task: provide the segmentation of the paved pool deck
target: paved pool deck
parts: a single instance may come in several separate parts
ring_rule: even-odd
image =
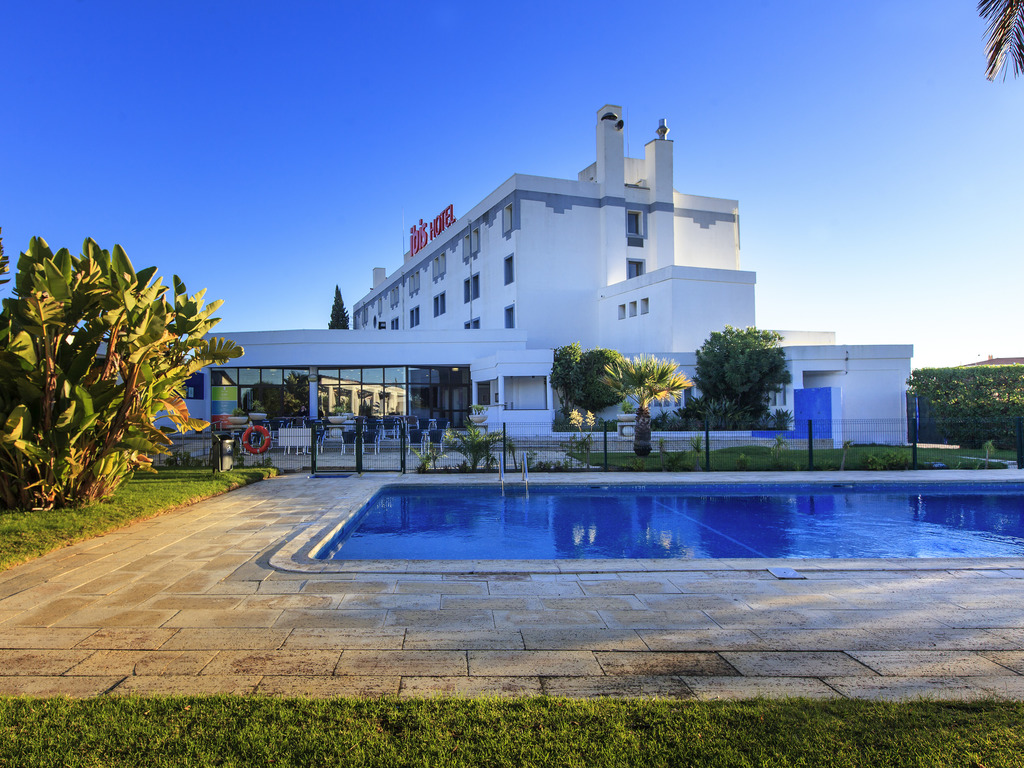
[[[455,475],[430,478],[385,474],[343,478],[278,477],[52,553],[0,574],[0,695],[69,696],[232,693],[281,696],[482,695],[652,696],[691,699],[786,696],[906,699],[920,696],[961,700],[991,697],[1024,700],[1024,558],[843,560],[403,561],[327,564],[308,559],[309,548],[382,486],[389,483],[494,484],[496,478]],[[1012,470],[963,472],[537,475],[530,483],[773,482],[797,483],[960,482],[1024,483],[1024,471]],[[795,568],[805,579],[779,579],[766,569],[777,564]]]

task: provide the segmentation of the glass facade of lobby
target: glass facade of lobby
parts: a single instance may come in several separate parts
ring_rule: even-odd
[[[311,376],[315,376],[316,408],[312,418],[322,418],[337,410],[364,416],[411,415],[423,418],[447,419],[455,426],[463,426],[470,403],[470,371],[468,366],[446,366],[330,367],[322,366],[317,368],[218,368],[212,370],[211,397],[213,414],[227,414],[236,408],[251,410],[253,401],[257,401],[264,407],[269,418],[304,416],[309,409]]]

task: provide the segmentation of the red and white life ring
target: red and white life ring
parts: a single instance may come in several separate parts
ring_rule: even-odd
[[[266,452],[270,446],[271,440],[269,431],[261,425],[257,424],[248,426],[242,436],[242,444],[244,449],[251,454],[261,454]],[[258,443],[254,443],[253,437],[257,434],[261,436]]]

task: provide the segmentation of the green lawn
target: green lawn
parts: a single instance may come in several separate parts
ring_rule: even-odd
[[[235,470],[231,472],[214,474],[208,469],[161,468],[157,474],[139,473],[119,489],[109,502],[93,504],[72,510],[30,511],[0,510],[0,571],[63,546],[99,535],[126,525],[135,520],[151,517],[262,479],[277,472],[272,468],[257,467]]]
[[[848,701],[760,700],[703,703],[641,700],[572,700],[540,697],[514,700],[481,699],[403,700],[279,700],[255,697],[82,699],[0,699],[0,766],[434,766],[603,766],[816,766],[985,766],[1020,766],[1024,760],[1024,704],[989,702],[956,704],[919,701],[899,704]]]

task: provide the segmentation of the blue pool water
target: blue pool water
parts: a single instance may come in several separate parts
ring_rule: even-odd
[[[919,486],[864,486],[809,489],[805,486],[533,486],[526,495],[520,486],[502,496],[498,487],[405,487],[383,490],[317,556],[337,560],[393,559],[766,558],[949,557],[1024,556],[1024,486],[946,486],[922,490]]]

